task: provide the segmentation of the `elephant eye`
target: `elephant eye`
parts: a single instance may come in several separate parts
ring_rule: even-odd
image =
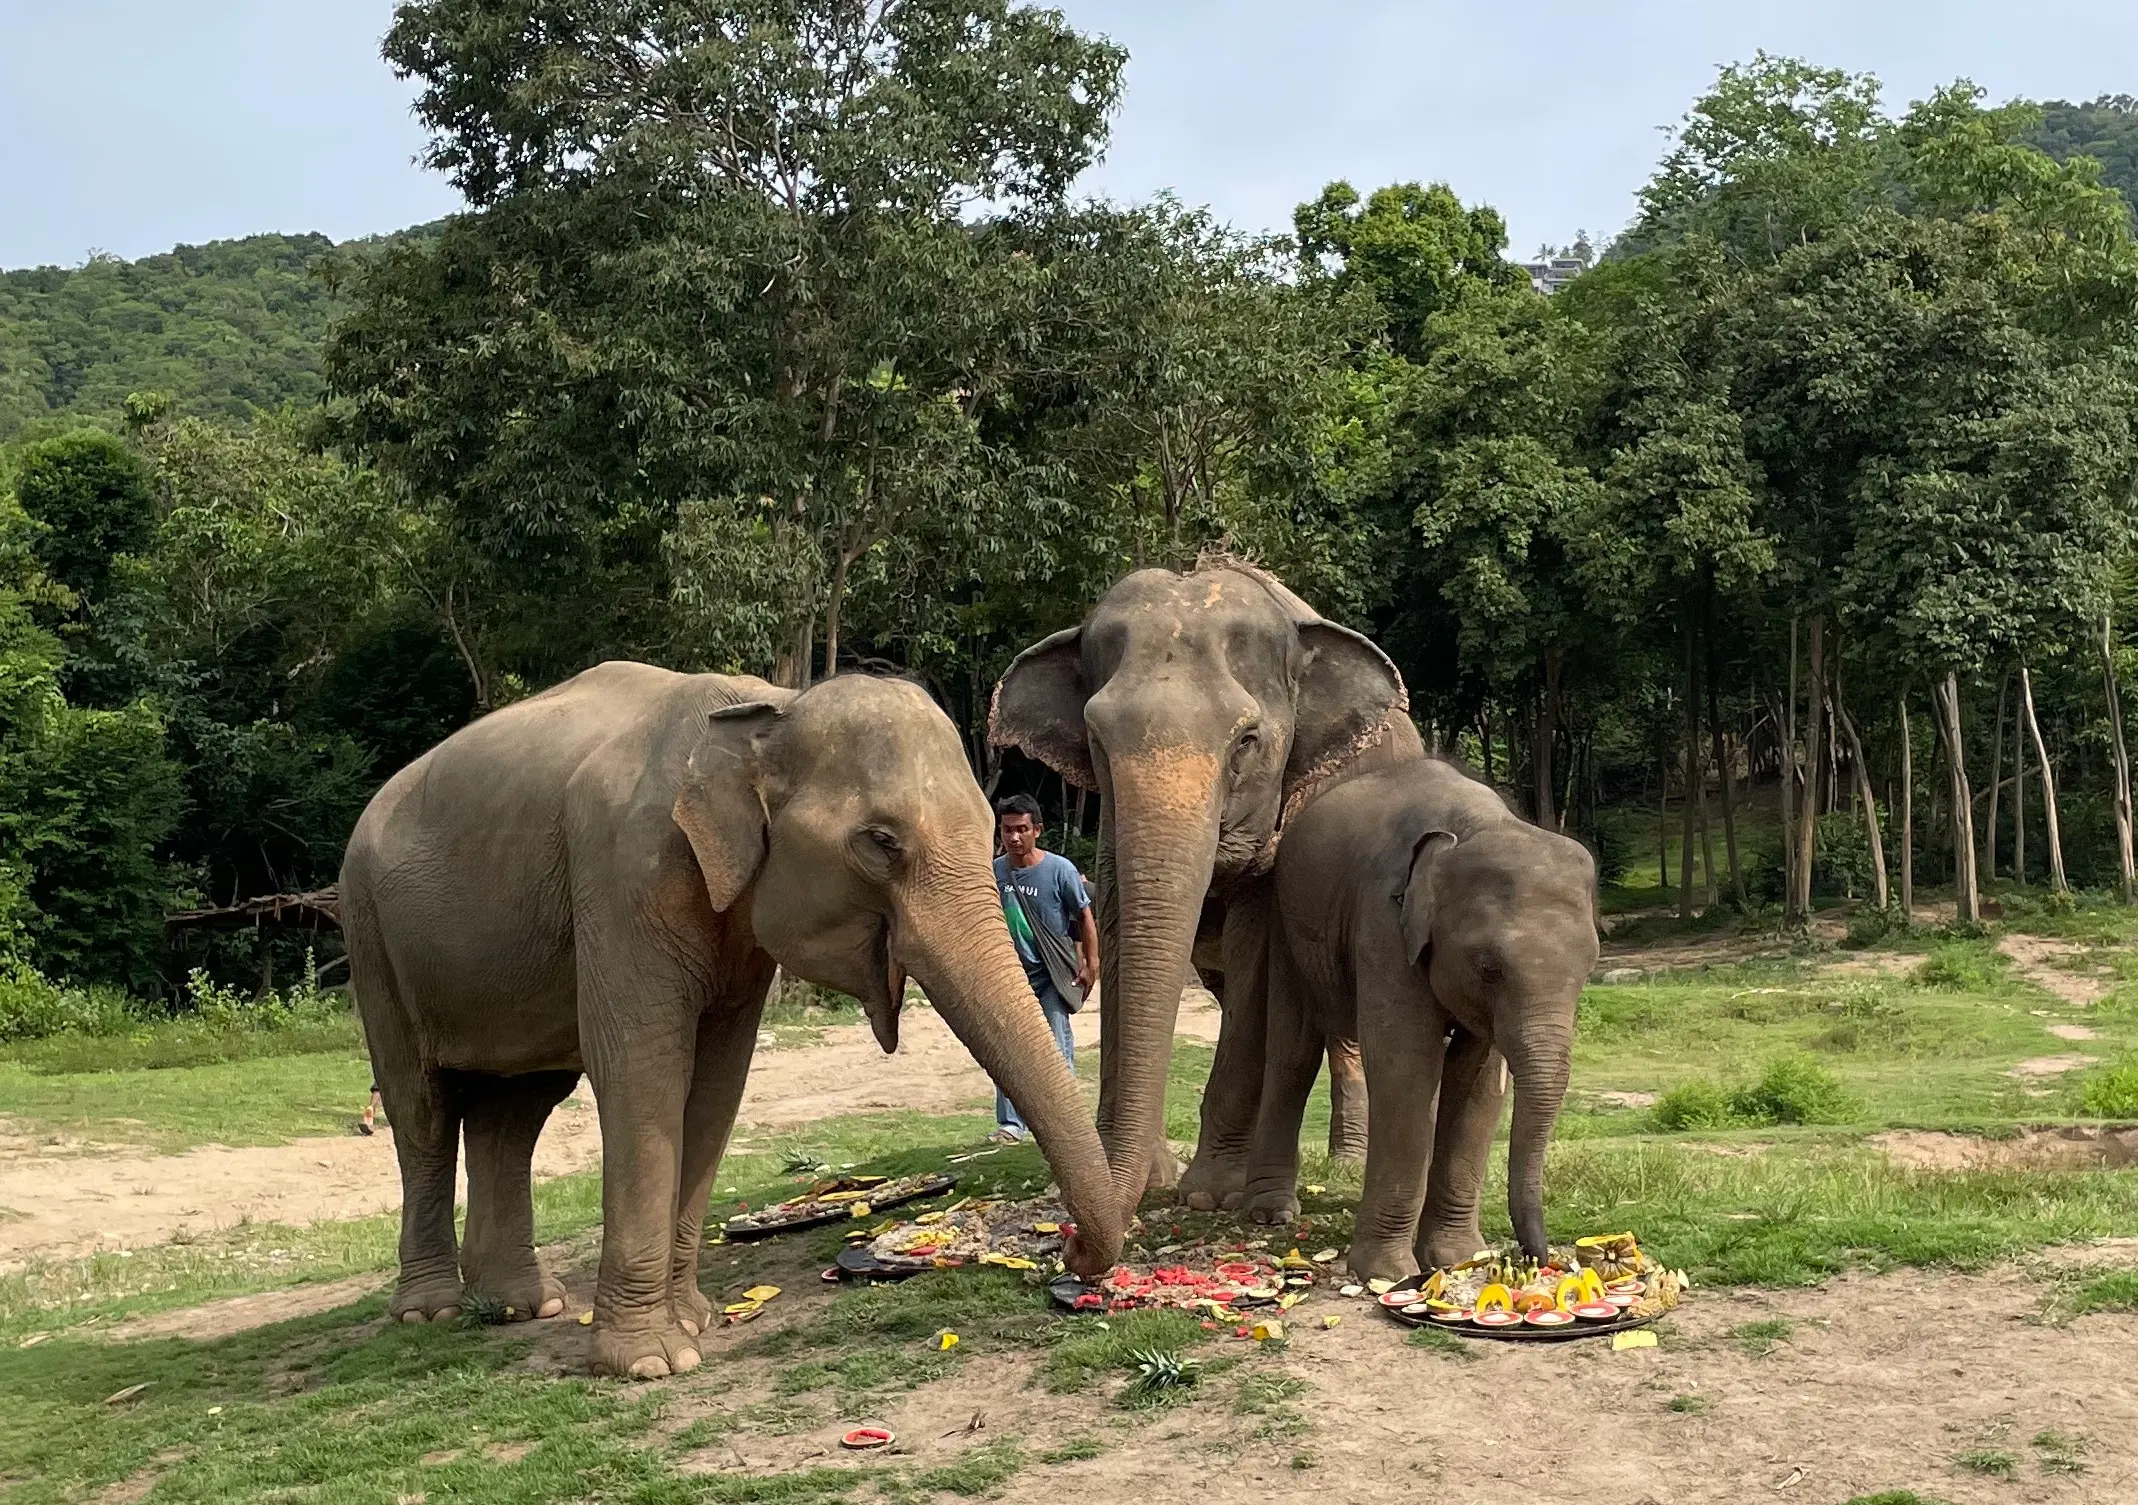
[[[1231,757],[1231,771],[1237,776],[1248,767],[1254,757],[1259,746],[1259,735],[1256,729],[1250,728],[1241,734],[1235,745]]]
[[[890,832],[881,828],[866,828],[864,833],[868,840],[887,855],[896,855],[900,850],[900,845],[896,837]]]

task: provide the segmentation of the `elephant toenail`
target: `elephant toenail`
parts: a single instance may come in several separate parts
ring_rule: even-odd
[[[400,1313],[400,1321],[407,1324],[422,1323],[428,1320],[425,1313],[420,1310],[411,1309]]]
[[[702,1355],[694,1348],[686,1347],[679,1350],[675,1358],[674,1368],[676,1373],[687,1373],[700,1366]]]
[[[552,1318],[561,1314],[565,1304],[562,1298],[552,1298],[542,1304],[537,1314],[538,1318],[545,1319]]]
[[[434,1313],[430,1320],[434,1323],[446,1323],[457,1320],[460,1315],[460,1308],[456,1305],[441,1308]]]
[[[667,1360],[658,1356],[649,1356],[638,1359],[631,1364],[629,1374],[633,1379],[648,1380],[666,1377],[671,1373]]]

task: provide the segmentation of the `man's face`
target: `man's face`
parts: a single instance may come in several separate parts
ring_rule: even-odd
[[[1000,820],[1000,833],[1005,853],[1014,859],[1022,859],[1032,854],[1037,842],[1040,829],[1031,816],[1020,812],[1003,815]]]

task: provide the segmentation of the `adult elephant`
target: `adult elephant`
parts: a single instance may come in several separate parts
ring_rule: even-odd
[[[1019,655],[996,688],[989,736],[998,745],[1015,745],[1075,783],[1101,792],[1097,885],[1102,941],[1102,1074],[1100,1131],[1125,1209],[1180,1175],[1164,1136],[1164,1098],[1180,994],[1200,927],[1219,936],[1223,990],[1220,1041],[1203,1102],[1197,1153],[1179,1188],[1193,1206],[1238,1205],[1261,1087],[1271,864],[1284,821],[1324,789],[1367,769],[1423,756],[1400,676],[1384,654],[1360,634],[1326,621],[1270,575],[1236,560],[1214,556],[1187,573],[1145,568],[1118,581],[1079,627],[1057,633]]]
[[[353,984],[394,1135],[404,1189],[399,1281],[389,1309],[402,1320],[444,1319],[477,1295],[529,1316],[561,1312],[564,1292],[534,1256],[529,1157],[546,1116],[586,1071],[595,1087],[602,1127],[604,1240],[591,1336],[595,1371],[651,1378],[695,1367],[711,1310],[696,1281],[706,1203],[743,1088],[773,967],[859,997],[885,1051],[895,1049],[904,970],[918,978],[946,1021],[1020,1107],[1052,1165],[1077,1228],[1064,1257],[1082,1274],[1106,1268],[1118,1256],[1123,1220],[1098,1139],[1011,948],[989,867],[993,823],[949,720],[911,683],[842,675],[799,695],[753,679],[685,674],[621,661],[600,666],[466,727],[387,782],[360,819],[344,860],[341,889]],[[466,1239],[456,1256],[453,1214],[456,1148],[464,1129],[468,1169]]]
[[[1480,1247],[1479,1193],[1509,1074],[1516,1094],[1508,1173],[1510,1215],[1519,1244],[1533,1257],[1545,1254],[1542,1163],[1567,1084],[1577,1002],[1598,954],[1594,862],[1580,843],[1522,820],[1491,789],[1443,761],[1427,760],[1358,777],[1326,795],[1291,823],[1275,868],[1277,939],[1270,994],[1266,1076],[1250,1174],[1248,1209],[1264,1222],[1296,1219],[1297,1131],[1325,1031],[1357,1034],[1368,1084],[1369,1125],[1365,1182],[1349,1262],[1354,1275],[1395,1279],[1467,1258]]]

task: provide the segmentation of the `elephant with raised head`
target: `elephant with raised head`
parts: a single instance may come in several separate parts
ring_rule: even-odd
[[[1102,1074],[1100,1131],[1125,1209],[1180,1174],[1164,1135],[1164,1097],[1181,988],[1200,930],[1219,935],[1222,980],[1220,1040],[1204,1100],[1197,1154],[1179,1189],[1192,1206],[1238,1205],[1263,1077],[1263,993],[1269,937],[1270,869],[1282,826],[1322,791],[1370,768],[1423,756],[1400,677],[1386,656],[1362,635],[1324,620],[1265,571],[1216,557],[1183,574],[1163,569],[1137,570],[1109,589],[1081,626],[1055,634],[1018,656],[996,688],[990,734],[996,745],[1014,745],[1102,797],[1096,878],[1102,941]]]
[[[1290,823],[1275,868],[1277,936],[1271,982],[1265,1080],[1249,1178],[1248,1211],[1271,1223],[1297,1217],[1298,1129],[1325,1031],[1357,1034],[1368,1086],[1367,1171],[1349,1263],[1359,1278],[1397,1278],[1467,1258],[1482,1246],[1478,1197],[1510,1074],[1516,1102],[1509,1151],[1509,1206],[1516,1238],[1530,1255],[1545,1253],[1542,1163],[1567,1084],[1577,1002],[1598,954],[1594,862],[1581,844],[1520,819],[1492,789],[1437,759],[1364,775],[1331,791]]]
[[[905,972],[915,975],[952,1029],[1019,1106],[1050,1162],[1077,1228],[1064,1257],[1081,1274],[1106,1269],[1118,1255],[1124,1221],[1098,1138],[1012,950],[990,869],[993,823],[949,719],[912,683],[841,675],[798,695],[754,679],[692,675],[622,661],[603,665],[467,726],[387,782],[360,819],[344,860],[341,891],[354,987],[404,1179],[400,1273],[390,1310],[403,1320],[444,1319],[477,1295],[531,1317],[562,1311],[564,1291],[534,1255],[529,1158],[546,1117],[585,1071],[594,1085],[603,1133],[603,1245],[591,1338],[594,1370],[647,1378],[693,1369],[712,1311],[696,1282],[707,1200],[741,1096],[773,967],[859,997],[885,1051],[895,1048]],[[465,1242],[455,1250],[454,1163],[464,1133],[469,1177]]]

